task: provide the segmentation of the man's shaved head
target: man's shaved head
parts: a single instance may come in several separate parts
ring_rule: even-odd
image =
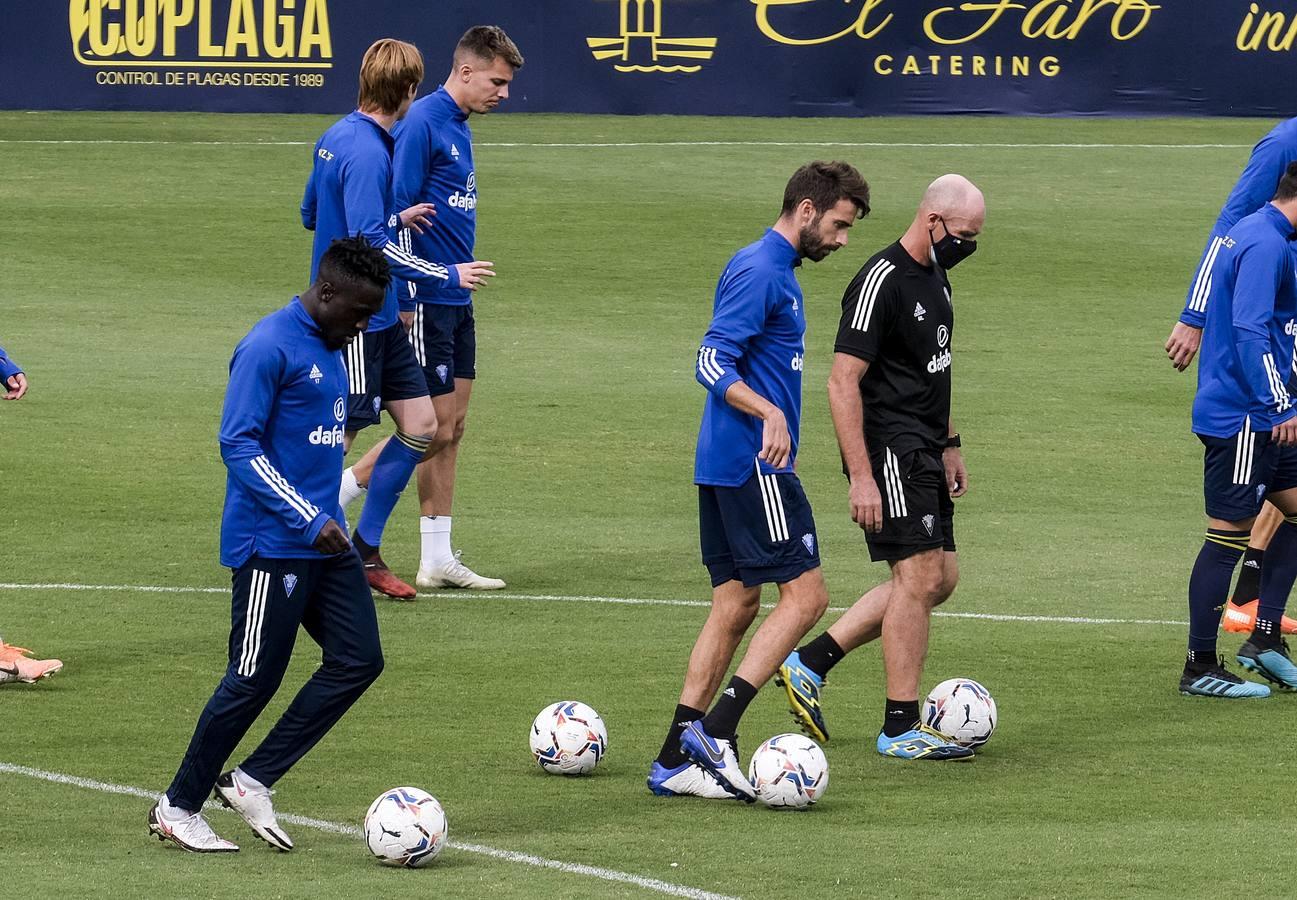
[[[957,217],[981,220],[985,214],[985,202],[982,192],[966,177],[956,174],[946,174],[933,181],[926,190],[921,203],[921,211],[929,213],[935,213],[944,217]]]

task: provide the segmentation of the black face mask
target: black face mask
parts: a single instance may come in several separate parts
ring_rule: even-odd
[[[931,231],[930,236],[934,260],[944,270],[948,270],[954,267],[960,262],[973,254],[977,248],[977,240],[960,238],[951,233],[943,219],[940,220],[946,233],[940,241],[933,241]]]

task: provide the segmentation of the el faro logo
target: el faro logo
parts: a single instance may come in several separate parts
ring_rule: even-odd
[[[76,60],[85,66],[140,67],[235,67],[269,69],[327,69],[333,66],[327,0],[69,0],[69,28]]]
[[[667,38],[663,36],[662,7],[665,0],[620,0],[620,36],[606,38],[588,37],[587,43],[595,60],[615,60],[614,69],[622,73],[647,73],[651,72],[674,73],[694,73],[700,71],[702,65],[677,63],[664,66],[663,61],[686,60],[710,60],[719,41],[715,37]]]

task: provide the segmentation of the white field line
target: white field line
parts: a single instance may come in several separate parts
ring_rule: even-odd
[[[1194,143],[1186,144],[1162,143],[1080,143],[1058,142],[1021,143],[999,142],[861,142],[839,141],[631,141],[627,142],[482,142],[475,145],[479,148],[518,148],[543,149],[713,147],[826,147],[888,149],[1066,149],[1087,150],[1101,149],[1188,150],[1236,150],[1251,149],[1251,144]],[[315,146],[312,141],[242,141],[83,139],[0,139],[1,144],[71,145],[169,145],[192,146],[283,147],[302,147]]]
[[[482,845],[452,841],[448,846],[456,850],[487,856],[506,861],[614,882],[627,884],[658,893],[695,900],[739,900],[729,896],[605,868],[565,862]],[[159,793],[137,787],[110,783],[7,763],[0,762],[0,774],[6,773],[107,793],[157,800]],[[277,818],[287,823],[330,833],[361,838],[360,829],[354,826],[293,814],[277,813]],[[221,804],[209,800],[204,806],[205,810],[222,810]]]
[[[605,597],[597,596],[506,593],[493,591],[488,593],[448,591],[421,593],[421,597],[440,599],[493,599],[530,602],[565,602],[622,605],[710,608],[709,601],[673,599]],[[1188,621],[1153,619],[1099,618],[1075,616],[1055,616],[939,611],[933,613],[935,617],[1003,622],[1090,625],[1148,625],[1186,627]],[[97,585],[69,583],[0,583],[0,591],[45,590],[78,591],[101,591],[176,594],[227,594],[229,588],[124,585],[118,584]],[[845,612],[849,607],[829,607],[828,612]],[[766,603],[763,608],[772,608],[774,604]]]

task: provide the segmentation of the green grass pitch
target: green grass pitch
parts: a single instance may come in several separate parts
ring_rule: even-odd
[[[835,670],[827,696],[832,780],[825,800],[806,815],[650,797],[642,782],[670,714],[702,607],[452,595],[378,604],[388,670],[339,727],[277,787],[279,809],[353,826],[383,788],[414,783],[441,798],[456,840],[742,898],[940,896],[967,898],[1293,896],[1297,821],[1291,807],[1297,697],[1238,704],[1184,699],[1175,691],[1184,640],[1184,610],[1187,573],[1201,536],[1200,451],[1187,422],[1194,375],[1174,373],[1161,350],[1214,216],[1255,141],[1272,123],[1255,120],[1037,120],[956,118],[841,121],[517,116],[476,119],[481,254],[500,274],[478,298],[479,376],[460,464],[455,537],[470,565],[506,578],[513,595],[706,600],[708,583],[697,559],[692,451],[703,395],[691,371],[721,266],[774,220],[786,177],[807,159],[845,157],[868,176],[875,206],[842,252],[800,270],[809,319],[800,471],[816,512],[833,606],[844,607],[882,577],[849,519],[824,389],[842,289],[866,256],[901,234],[927,181],[957,170],[984,188],[990,209],[979,254],[955,271],[954,418],[963,435],[972,484],[956,518],[964,579],[947,612],[1153,621],[1149,624],[937,618],[924,685],[960,674],[982,679],[997,697],[1003,723],[972,765],[903,764],[872,752],[883,696],[879,649],[862,649]],[[161,791],[223,666],[230,606],[222,593],[34,589],[13,584],[225,587],[216,549],[224,477],[215,438],[229,352],[252,323],[304,287],[310,245],[296,214],[312,143],[328,121],[317,117],[0,113],[0,341],[30,373],[31,395],[0,410],[0,634],[68,664],[51,683],[0,690],[0,762]],[[451,847],[430,871],[397,872],[374,865],[356,838],[295,826],[296,853],[277,856],[224,811],[210,820],[245,848],[237,857],[197,858],[160,845],[145,833],[147,801],[0,772],[0,872],[6,885],[51,896],[350,897],[401,894],[496,898],[663,896],[639,884],[523,864]],[[610,754],[592,778],[545,777],[529,760],[525,730],[542,705],[565,697],[593,704],[610,726]],[[413,487],[387,530],[386,558],[409,577],[418,558]],[[744,721],[744,748],[790,727],[779,693],[765,689]],[[283,693],[249,737],[257,740],[317,658],[304,635]]]

